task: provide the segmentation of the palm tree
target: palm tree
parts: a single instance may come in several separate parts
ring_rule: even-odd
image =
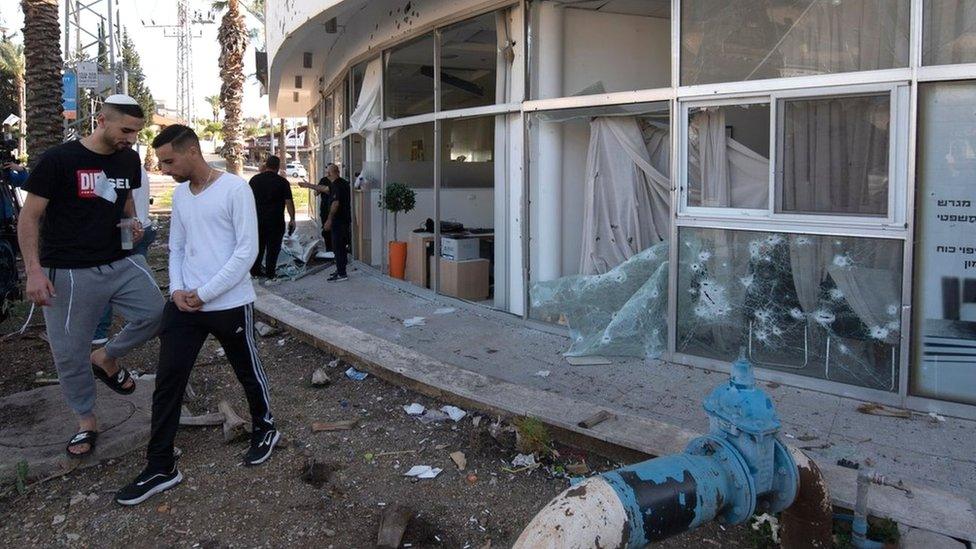
[[[248,42],[248,34],[243,17],[240,12],[238,0],[227,0],[226,9],[218,31],[218,41],[222,47],[219,62],[222,84],[220,94],[220,102],[225,114],[223,129],[224,144],[222,154],[226,161],[227,171],[240,175],[243,167],[244,144],[241,111],[245,76],[243,64],[243,58]]]
[[[210,105],[213,115],[213,122],[218,122],[221,105],[220,104],[220,95],[212,95],[205,97],[206,102]]]
[[[61,78],[62,63],[60,41],[59,0],[21,0],[25,23],[23,29],[25,61],[25,113],[29,121],[27,132],[27,148],[30,153],[30,164],[34,165],[47,149],[63,141]]]
[[[16,44],[6,39],[0,42],[0,70],[10,74],[13,78],[17,96],[18,114],[20,119],[19,124],[19,143],[18,148],[20,156],[25,153],[25,122],[26,118],[25,111],[25,67],[24,48],[22,44]]]

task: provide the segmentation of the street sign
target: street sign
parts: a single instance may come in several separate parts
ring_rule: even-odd
[[[78,94],[77,75],[71,71],[65,71],[62,77],[62,83],[63,87],[62,91],[63,99],[63,115],[66,120],[75,120],[77,117],[77,100]]]
[[[77,65],[77,84],[79,88],[93,89],[98,86],[98,67],[96,61],[80,61]]]

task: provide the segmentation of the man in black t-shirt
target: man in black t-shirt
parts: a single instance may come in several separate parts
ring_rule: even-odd
[[[65,400],[78,418],[79,430],[65,448],[72,458],[92,453],[98,433],[94,410],[96,390],[93,374],[118,393],[129,394],[135,390],[135,382],[117,360],[158,333],[164,300],[143,256],[130,256],[132,245],[142,237],[142,229],[137,220],[131,190],[141,185],[141,161],[131,148],[144,124],[143,112],[134,99],[123,94],[108,97],[96,118],[98,125],[91,135],[47,150],[33,170],[24,187],[28,193],[18,223],[18,236],[27,275],[26,295],[36,305],[42,306],[48,338]],[[110,302],[129,324],[104,347],[91,352],[92,337],[103,311]],[[132,239],[124,249],[121,232],[130,230]]]
[[[326,177],[328,181],[327,186],[304,183],[299,185],[320,192],[328,193],[329,201],[328,211],[323,211],[323,232],[331,232],[332,245],[335,256],[336,270],[327,280],[332,282],[348,280],[347,272],[348,254],[347,248],[350,241],[351,207],[351,194],[349,182],[340,176],[338,166],[330,163],[327,167]]]
[[[290,219],[288,226],[289,234],[293,232],[295,227],[295,208],[289,182],[278,174],[281,159],[272,155],[265,161],[262,172],[252,177],[249,184],[254,195],[257,213],[259,242],[257,259],[250,271],[252,276],[260,276],[264,274],[269,279],[275,279],[277,261],[280,251],[285,230],[283,211],[287,208]],[[265,268],[262,274],[262,260]]]

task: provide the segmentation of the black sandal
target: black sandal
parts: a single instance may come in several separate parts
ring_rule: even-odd
[[[94,375],[108,386],[112,390],[119,394],[126,395],[133,393],[137,385],[134,383],[128,388],[123,388],[128,380],[132,379],[130,372],[124,367],[120,365],[118,373],[113,376],[108,375],[103,369],[92,362],[92,368]]]
[[[73,458],[82,458],[92,453],[95,448],[95,444],[98,436],[98,432],[89,430],[79,432],[72,437],[65,448],[68,455]],[[85,452],[77,453],[70,451],[71,447],[80,445],[86,443],[89,445],[89,449]]]

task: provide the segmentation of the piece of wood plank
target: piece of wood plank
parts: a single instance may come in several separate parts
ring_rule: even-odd
[[[410,521],[414,517],[414,512],[404,506],[398,505],[394,505],[387,508],[382,515],[380,525],[377,536],[377,543],[376,547],[379,549],[397,549],[400,545],[401,540]]]
[[[591,429],[595,426],[600,424],[608,420],[614,419],[616,416],[612,413],[602,409],[601,411],[588,417],[577,424],[580,428]]]
[[[565,434],[600,447],[615,446],[649,456],[661,456],[679,453],[700,433],[648,417],[619,413],[615,421],[596,432],[581,428],[568,418],[588,417],[601,411],[601,407],[588,402],[504,381],[443,362],[302,307],[261,287],[256,287],[257,299],[255,306],[259,313],[272,318],[299,338],[387,381],[464,408],[507,417],[529,415],[550,427],[551,432]],[[886,487],[872,487],[869,509],[870,515],[892,519],[898,523],[976,542],[976,511],[966,498],[937,489],[910,483],[906,486],[915,496],[907,499],[903,493]],[[826,477],[833,504],[853,509],[856,492],[856,472],[821,460],[815,460]]]
[[[324,432],[344,430],[350,430],[357,424],[358,420],[356,419],[349,420],[343,420],[332,422],[313,422],[311,428],[313,432]]]

